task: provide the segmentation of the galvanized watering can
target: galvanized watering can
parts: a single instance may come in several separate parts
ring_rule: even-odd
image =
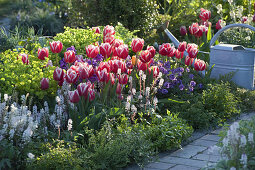
[[[255,55],[255,49],[245,48],[240,45],[225,44],[221,44],[214,46],[212,46],[220,35],[222,33],[226,30],[235,27],[242,27],[252,29],[250,30],[255,31],[255,28],[249,25],[245,24],[232,24],[222,28],[222,29],[217,32],[211,40],[210,45],[210,67],[214,66],[211,73],[211,78],[218,78],[222,75],[224,75],[231,72],[235,73],[232,79],[236,84],[242,87],[253,90],[254,88]],[[177,48],[179,46],[179,42],[172,34],[167,28],[163,30]],[[189,54],[185,51],[184,55],[185,57]],[[192,65],[194,66],[194,62]]]

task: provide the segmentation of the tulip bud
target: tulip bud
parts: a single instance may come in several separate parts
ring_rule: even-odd
[[[69,94],[69,98],[70,102],[74,103],[78,103],[80,100],[80,98],[78,90],[73,90],[75,91],[69,91],[68,94]]]
[[[188,44],[184,41],[180,43],[178,47],[178,49],[180,52],[184,52],[186,49],[186,45]]]
[[[119,82],[118,85],[117,83],[116,93],[120,95],[121,94],[122,86]]]
[[[175,57],[178,59],[182,59],[184,55],[184,52],[181,52],[177,49],[175,52]]]
[[[23,57],[21,59],[23,63],[24,64],[28,64],[29,63],[28,56],[27,54],[23,53],[19,54],[19,56]]]
[[[53,76],[54,80],[59,81],[63,80],[64,76],[64,72],[61,68],[57,67],[54,71]]]
[[[75,52],[73,50],[69,50],[65,52],[64,55],[64,61],[67,63],[71,63],[75,62],[76,57],[75,56]]]
[[[129,53],[129,51],[128,46],[124,44],[125,45],[120,45],[117,49],[116,47],[117,56],[123,59],[126,59]]]
[[[107,27],[106,25],[103,32],[103,36],[110,36],[115,34],[115,31],[113,26],[111,26],[107,25]]]
[[[196,35],[199,31],[199,27],[198,23],[193,23],[190,27],[189,25],[189,30],[192,35]]]
[[[43,90],[45,90],[49,88],[49,79],[47,78],[42,78],[40,83],[42,91]]]
[[[100,28],[98,27],[92,27],[92,30],[96,31],[95,32],[95,33],[100,34]]]
[[[148,46],[147,49],[151,54],[151,58],[155,58],[154,57],[156,53],[156,49],[152,46]]]
[[[145,50],[141,52],[140,56],[140,60],[145,63],[149,62],[151,59],[151,53],[147,50]]]
[[[52,53],[60,53],[63,47],[62,43],[59,41],[54,41],[49,43],[50,45],[50,46]]]
[[[131,45],[132,50],[136,53],[141,51],[143,48],[144,44],[144,40],[139,38],[135,38],[137,39],[133,39]]]
[[[45,60],[45,57],[48,57],[49,53],[48,48],[41,48],[43,49],[39,48],[38,49],[38,58],[41,60]]]
[[[204,61],[199,59],[195,59],[194,68],[196,71],[202,71],[206,69],[206,65]]]
[[[181,26],[180,28],[180,32],[181,36],[185,36],[187,33],[187,31],[186,26]]]
[[[111,56],[112,50],[112,46],[108,43],[102,43],[99,48],[100,48],[100,54],[107,58]]]
[[[67,82],[71,84],[71,83],[75,83],[77,81],[78,77],[77,72],[72,69],[68,69],[66,74],[66,78],[65,76]]]
[[[86,53],[89,58],[94,58],[99,54],[99,50],[98,46],[90,45],[89,44],[86,48]]]
[[[200,19],[204,21],[208,21],[209,20],[211,16],[211,12],[202,8],[201,7],[201,12],[199,18],[200,16]]]

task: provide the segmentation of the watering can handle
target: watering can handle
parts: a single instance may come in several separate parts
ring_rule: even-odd
[[[213,44],[214,45],[215,42],[222,32],[223,32],[228,29],[235,27],[241,27],[248,28],[255,32],[255,28],[249,25],[245,24],[232,24],[228,25],[219,30],[214,36],[211,40],[210,43],[210,48]]]

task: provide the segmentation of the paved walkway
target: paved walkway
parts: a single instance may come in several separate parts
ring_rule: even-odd
[[[220,160],[221,158],[219,151],[215,150],[211,152],[210,148],[217,144],[220,138],[218,135],[221,130],[222,129],[218,129],[197,139],[185,146],[183,148],[176,151],[168,154],[160,158],[155,162],[149,164],[143,169],[148,170],[169,170],[167,169],[174,170],[198,170],[206,166],[207,165],[214,164]],[[237,122],[241,120],[248,120],[253,116],[255,115],[255,112],[254,112],[246,114],[242,114],[238,120],[236,120]],[[141,168],[134,167],[130,167],[126,169],[139,169]]]

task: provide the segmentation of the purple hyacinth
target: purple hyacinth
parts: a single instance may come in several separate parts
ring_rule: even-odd
[[[193,74],[189,74],[189,78],[193,80],[194,79],[194,75]]]
[[[184,90],[185,87],[182,83],[181,85],[180,83],[179,88],[181,91]]]
[[[190,84],[190,86],[194,87],[195,85],[196,87],[196,82],[195,81],[191,81]]]

